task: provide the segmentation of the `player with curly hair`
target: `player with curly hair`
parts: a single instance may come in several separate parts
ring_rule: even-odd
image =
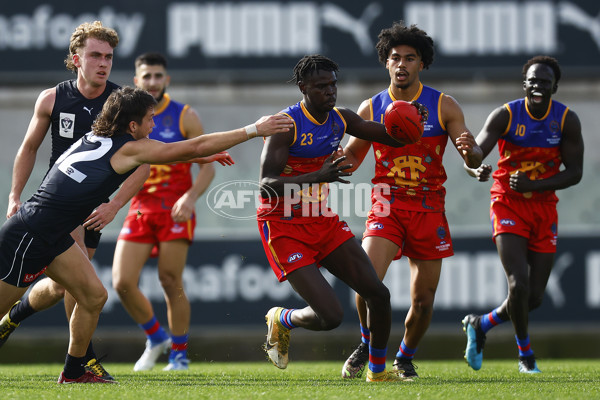
[[[376,163],[371,211],[368,216],[362,244],[379,277],[383,280],[392,261],[398,259],[403,255],[407,257],[411,276],[410,285],[411,305],[405,320],[405,332],[394,362],[394,370],[407,379],[419,377],[412,362],[418,346],[429,326],[432,317],[434,300],[442,265],[442,259],[453,255],[451,236],[444,210],[446,173],[442,161],[448,138],[467,164],[474,168],[479,166],[482,158],[481,151],[465,124],[463,113],[458,103],[451,97],[421,83],[419,74],[433,63],[434,55],[434,42],[426,33],[415,25],[408,26],[400,21],[381,31],[376,46],[379,60],[389,72],[390,86],[362,103],[357,113],[365,119],[382,122],[387,106],[395,100],[416,101],[427,107],[428,115],[422,138],[416,143],[399,148],[395,148],[358,138],[351,138],[343,151],[353,170],[359,167],[372,145]],[[361,343],[344,364],[341,375],[345,378],[361,377],[368,359],[367,349],[371,340],[371,332],[366,325],[367,315],[364,299],[357,293],[356,300],[361,332]],[[378,217],[377,212],[387,201],[390,205],[390,214]],[[390,191],[384,198],[374,195],[384,187]]]
[[[24,294],[34,278],[43,273],[63,286],[77,301],[69,323],[70,339],[64,367],[57,383],[114,383],[114,380],[98,376],[85,368],[86,352],[108,294],[88,257],[71,236],[71,232],[85,220],[98,205],[117,190],[119,186],[141,166],[147,164],[166,164],[189,161],[199,157],[206,157],[258,136],[264,137],[289,130],[292,125],[290,119],[282,115],[263,117],[253,124],[235,130],[204,135],[185,141],[165,143],[147,138],[155,125],[153,119],[156,100],[143,89],[125,87],[115,91],[107,98],[91,132],[87,133],[58,158],[46,175],[37,192],[17,210],[0,229],[0,313],[7,313],[13,303]]]

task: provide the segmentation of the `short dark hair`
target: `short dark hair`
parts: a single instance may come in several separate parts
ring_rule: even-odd
[[[378,53],[379,61],[385,66],[390,52],[395,47],[401,45],[407,45],[415,48],[423,63],[424,70],[427,69],[433,63],[434,57],[434,43],[432,38],[424,31],[420,29],[414,24],[407,27],[403,21],[395,22],[390,28],[383,29],[378,36],[379,40],[375,47]]]
[[[167,66],[167,60],[161,53],[155,52],[148,52],[140,55],[135,59],[135,66],[136,70],[140,65],[162,65],[166,70]]]
[[[554,73],[555,79],[555,85],[560,80],[561,76],[561,70],[559,65],[558,60],[552,57],[544,55],[538,55],[528,60],[524,65],[522,70],[522,74],[524,81],[526,78],[527,72],[532,65],[537,64],[542,64],[546,65],[552,69]]]
[[[291,81],[295,82],[297,84],[305,79],[308,75],[321,70],[337,72],[339,69],[338,64],[326,57],[318,54],[306,55],[297,63],[293,70],[293,76]]]
[[[95,135],[105,137],[109,137],[126,132],[131,121],[141,124],[143,118],[147,113],[149,108],[155,106],[157,103],[153,96],[143,89],[135,88],[129,86],[125,86],[112,92],[105,102],[103,108],[91,127]]]

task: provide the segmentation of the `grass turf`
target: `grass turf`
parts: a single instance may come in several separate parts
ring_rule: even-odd
[[[93,384],[59,385],[55,383],[62,368],[61,364],[0,364],[0,392],[3,399],[132,399],[312,399],[444,399],[587,399],[600,398],[600,360],[547,360],[541,359],[538,364],[543,373],[532,375],[518,373],[517,360],[485,361],[481,371],[472,371],[463,361],[417,361],[420,378],[412,383],[367,383],[363,380],[345,380],[340,377],[342,362],[291,362],[286,370],[279,370],[268,362],[254,363],[191,363],[189,372],[163,372],[158,364],[154,371],[133,373],[131,364],[103,364],[119,381],[118,385]]]

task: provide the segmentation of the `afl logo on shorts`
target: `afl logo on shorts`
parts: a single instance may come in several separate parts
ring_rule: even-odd
[[[185,227],[178,224],[173,224],[175,225],[171,228],[171,232],[175,234],[178,234],[184,231]]]
[[[368,229],[371,230],[380,230],[384,228],[384,226],[382,223],[378,222],[373,222],[369,224]]]
[[[303,256],[301,253],[297,252],[298,253],[294,253],[288,257],[288,263],[292,263],[297,261],[303,258]]]
[[[501,225],[508,226],[514,226],[516,225],[515,221],[514,221],[510,219],[501,219],[500,222]]]

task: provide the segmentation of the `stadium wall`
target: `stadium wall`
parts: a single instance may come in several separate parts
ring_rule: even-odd
[[[196,108],[208,132],[236,128],[299,101],[301,95],[295,86],[286,82],[296,61],[306,52],[321,52],[340,63],[338,105],[356,110],[361,101],[385,88],[389,77],[370,50],[380,29],[401,18],[424,27],[436,39],[436,59],[431,69],[420,74],[423,82],[453,96],[463,106],[468,127],[476,134],[493,108],[522,95],[521,66],[530,57],[541,52],[557,57],[565,69],[555,99],[567,104],[581,119],[586,149],[583,180],[576,186],[559,192],[559,254],[542,308],[531,315],[532,339],[540,357],[598,357],[600,260],[597,249],[600,236],[600,163],[598,127],[600,123],[600,43],[591,33],[595,23],[585,15],[597,15],[599,7],[596,1],[448,1],[367,3],[359,1],[306,2],[290,14],[291,2],[188,2],[149,0],[141,12],[137,3],[109,0],[97,7],[73,0],[56,3],[37,1],[7,4],[0,12],[0,117],[0,210],[6,210],[14,157],[22,139],[40,91],[72,76],[63,69],[69,33],[79,21],[98,18],[118,30],[122,40],[117,53],[111,79],[122,85],[132,84],[134,56],[142,51],[159,50],[169,56],[172,84],[169,90],[173,98]],[[303,305],[286,283],[278,285],[264,257],[252,213],[262,142],[255,140],[230,150],[236,166],[219,167],[211,188],[197,203],[198,226],[185,273],[192,304],[193,323],[191,345],[193,360],[253,360],[263,358],[260,348],[265,332],[263,314],[274,304]],[[459,322],[466,313],[488,311],[502,300],[507,285],[489,235],[489,186],[466,176],[457,153],[449,146],[444,157],[447,171],[447,212],[457,255],[445,261],[432,326],[419,349],[419,358],[461,358],[464,342]],[[195,19],[205,11],[243,21],[250,16],[302,15],[311,35],[285,50],[272,44],[271,49],[252,45],[263,41],[244,41],[241,48],[206,46],[209,31],[197,32],[194,23],[181,24],[184,9]],[[143,335],[123,310],[111,288],[110,273],[114,243],[124,217],[124,209],[106,229],[94,263],[110,294],[96,334],[100,354],[109,353],[111,361],[133,362],[143,350]],[[0,362],[22,362],[24,352],[34,362],[63,360],[68,337],[62,305],[26,320],[0,353]],[[356,343],[357,324],[350,292],[331,277],[346,310],[342,327],[330,333],[293,332],[292,359],[343,359]],[[363,230],[373,163],[370,155],[351,179],[351,185],[334,186],[337,196],[334,206],[359,238]],[[400,261],[385,281],[393,291],[395,325],[389,346],[399,344],[408,301],[407,266]],[[511,327],[502,326],[490,336],[485,356],[504,358],[516,354]],[[154,264],[150,261],[140,283],[153,302],[164,324],[164,304]],[[33,193],[45,173],[50,149],[46,138],[23,199]],[[333,21],[342,15],[356,27],[367,25],[366,36]],[[237,201],[217,208],[218,194],[235,193]],[[184,26],[196,36],[181,42]],[[462,18],[480,23],[456,24]],[[250,30],[247,37],[262,33]],[[528,23],[534,16],[539,25]],[[496,162],[495,153],[487,161]]]
[[[192,301],[192,355],[197,360],[253,360],[263,358],[259,347],[264,337],[264,313],[273,305],[302,306],[301,302],[286,283],[278,284],[266,261],[252,216],[255,204],[242,200],[252,195],[257,181],[261,142],[257,140],[231,149],[236,165],[229,167],[217,166],[217,175],[209,191],[197,202],[198,224],[195,242],[191,248],[185,275],[188,293]],[[532,336],[541,357],[567,356],[576,357],[578,349],[566,343],[589,343],[581,357],[599,357],[600,347],[594,339],[599,331],[600,256],[596,249],[599,237],[597,209],[600,199],[597,170],[600,163],[600,155],[588,149],[583,180],[578,186],[560,192],[559,213],[560,217],[559,252],[543,307],[531,315]],[[502,301],[506,288],[506,281],[489,235],[489,184],[481,184],[466,176],[456,153],[449,147],[445,155],[448,174],[447,212],[455,244],[456,255],[445,261],[431,329],[420,348],[420,358],[451,358],[461,356],[464,342],[459,321],[466,313],[488,311]],[[189,103],[197,109],[208,132],[244,125],[262,115],[273,113],[301,98],[293,85],[205,85],[183,86],[174,75],[170,92],[175,99]],[[133,362],[143,349],[143,334],[125,313],[111,287],[110,279],[114,242],[124,216],[123,209],[105,232],[94,261],[98,272],[109,291],[109,300],[101,317],[97,337],[98,347],[116,361]],[[28,349],[36,361],[62,359],[68,337],[63,306],[58,306],[34,316],[24,323],[0,354],[3,362],[24,361],[17,355]],[[24,133],[37,95],[44,87],[7,88],[0,88],[0,119],[4,122],[0,137],[5,145],[0,148],[0,207],[6,209],[14,156]],[[489,112],[496,106],[521,95],[520,79],[498,84],[472,83],[430,80],[424,72],[423,81],[452,95],[462,104],[470,130],[477,133]],[[341,328],[330,333],[294,332],[295,359],[336,359],[353,348],[357,339],[357,324],[350,290],[330,277],[345,307],[345,319]],[[594,128],[599,125],[598,83],[586,84],[576,80],[565,80],[556,98],[570,105],[580,116],[587,148],[592,149],[599,144]],[[338,190],[338,212],[349,221],[354,233],[360,238],[368,205],[368,184],[373,166],[370,159],[352,177],[351,191]],[[391,269],[386,282],[393,292],[395,326],[390,346],[401,340],[402,324],[409,302],[407,265],[403,261]],[[338,105],[354,109],[363,101],[382,86],[341,82]],[[154,304],[160,320],[166,322],[163,297],[157,278],[155,263],[151,261],[145,269],[140,283]],[[514,340],[510,327],[502,327],[486,349],[486,356],[503,358],[514,354]],[[39,154],[38,164],[23,197],[27,198],[41,181],[49,152],[47,139]],[[214,207],[219,188],[244,193],[239,203],[229,204],[230,210]],[[231,186],[231,182],[242,182],[245,186]],[[229,350],[223,352],[213,350],[224,346]]]

